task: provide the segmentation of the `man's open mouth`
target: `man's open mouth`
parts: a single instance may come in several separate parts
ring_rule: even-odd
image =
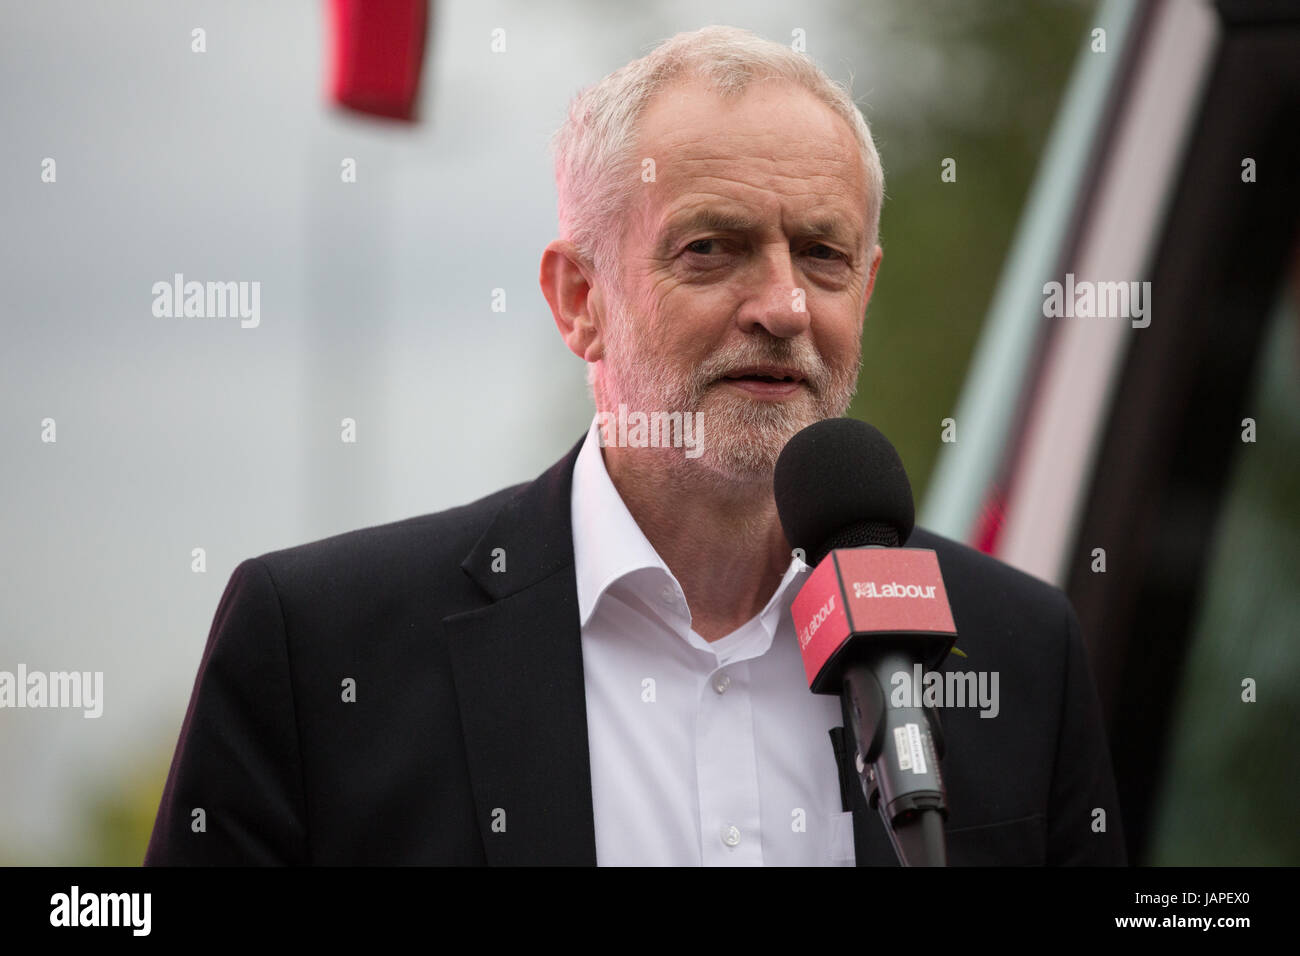
[[[746,381],[776,384],[785,383],[800,383],[804,381],[804,377],[797,371],[787,369],[763,367],[759,368],[749,368],[737,370],[724,376],[723,380],[742,382]]]

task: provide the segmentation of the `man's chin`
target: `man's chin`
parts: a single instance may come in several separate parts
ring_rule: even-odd
[[[805,386],[799,399],[776,401],[750,398],[740,389],[711,389],[699,408],[703,429],[699,463],[721,476],[737,482],[770,481],[779,455],[793,435],[821,418],[811,395]]]
[[[711,419],[716,431],[734,426],[758,430],[769,433],[788,431],[787,439],[801,428],[813,423],[821,418],[816,401],[806,385],[801,385],[797,393],[787,397],[774,398],[752,395],[740,388],[722,386],[718,383],[698,406],[707,421]]]

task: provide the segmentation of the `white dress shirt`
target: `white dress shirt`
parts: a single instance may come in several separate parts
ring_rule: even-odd
[[[595,418],[575,463],[571,501],[576,582],[580,616],[597,860],[600,865],[855,865],[851,813],[842,812],[838,776],[829,730],[841,724],[839,698],[810,693],[788,609],[809,568],[794,558],[773,596],[757,616],[712,644],[695,632],[681,586],[642,532],[608,476]]]

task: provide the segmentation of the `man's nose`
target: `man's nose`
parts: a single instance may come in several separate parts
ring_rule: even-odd
[[[751,333],[760,328],[779,338],[793,338],[809,328],[809,316],[806,303],[806,290],[799,285],[793,260],[788,245],[770,245],[765,247],[762,255],[754,265],[753,285],[748,296],[737,313],[737,320],[742,332]]]

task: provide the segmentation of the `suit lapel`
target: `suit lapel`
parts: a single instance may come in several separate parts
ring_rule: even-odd
[[[572,545],[570,499],[573,466],[581,441],[563,459],[508,501],[461,566],[492,600],[489,605],[444,619],[466,746],[472,790],[488,862],[494,865],[564,864],[595,865],[596,860],[581,641]]]

